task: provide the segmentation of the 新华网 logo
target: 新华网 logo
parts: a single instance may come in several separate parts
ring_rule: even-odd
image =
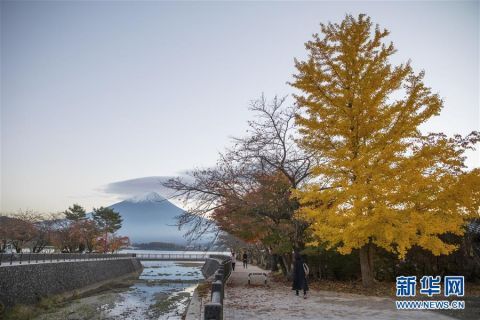
[[[419,294],[430,297],[441,295],[442,291],[442,282],[441,276],[424,276],[417,282],[417,276],[400,276],[396,278],[396,297],[416,297],[417,293],[417,284],[419,285]],[[400,301],[395,301],[397,309],[465,309],[465,302],[462,300],[406,300]],[[465,293],[465,289],[464,276],[445,276],[443,279],[443,293],[444,297],[450,297],[454,296],[459,297],[463,297]]]

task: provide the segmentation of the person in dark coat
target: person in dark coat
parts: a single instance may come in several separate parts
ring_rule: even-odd
[[[243,264],[243,268],[247,268],[248,262],[248,256],[246,252],[244,252],[242,258]]]
[[[299,290],[303,290],[304,298],[308,297],[307,296],[307,291],[309,290],[307,280],[308,271],[308,267],[304,261],[301,255],[297,252],[295,252],[294,256],[293,281],[292,290],[295,290],[298,297],[299,293]]]
[[[231,259],[232,271],[236,270],[235,269],[236,261],[236,257],[235,252],[232,251],[231,254]]]

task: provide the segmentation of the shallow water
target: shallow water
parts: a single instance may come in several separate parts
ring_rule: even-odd
[[[203,277],[201,273],[202,262],[151,261],[142,261],[144,269],[140,277],[127,288],[113,289],[75,300],[49,313],[36,318],[40,320],[49,319],[124,319],[140,320],[147,319],[180,319],[186,308],[194,290]]]

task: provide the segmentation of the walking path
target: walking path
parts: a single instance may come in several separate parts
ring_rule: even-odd
[[[249,266],[247,270],[242,268],[241,264],[237,264],[236,270],[230,275],[225,292],[224,309],[224,320],[279,319],[285,320],[312,319],[363,319],[367,320],[402,319],[412,319],[425,320],[429,319],[446,320],[454,319],[441,314],[425,311],[397,311],[393,301],[389,298],[384,298],[324,291],[317,291],[311,290],[307,299],[303,299],[302,295],[296,296],[291,287],[284,284],[272,282],[264,286],[262,277],[254,277],[251,285],[248,285],[248,272],[268,272],[255,266]]]

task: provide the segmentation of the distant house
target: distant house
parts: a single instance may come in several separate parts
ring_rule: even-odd
[[[39,252],[42,253],[55,253],[55,247],[53,246],[46,246]]]
[[[16,251],[12,244],[8,243],[6,244],[5,253],[16,253]]]

